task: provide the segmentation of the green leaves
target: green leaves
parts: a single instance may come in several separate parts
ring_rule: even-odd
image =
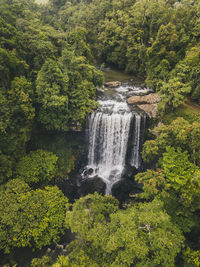
[[[24,181],[30,185],[35,186],[43,186],[47,184],[53,179],[55,179],[56,174],[57,170],[57,163],[58,157],[51,152],[46,151],[42,150],[37,150],[35,151],[31,151],[28,155],[24,157],[17,163],[16,170],[15,174],[17,179],[18,178],[23,179]]]
[[[38,74],[37,81],[37,86],[36,90],[37,94],[37,102],[40,103],[39,120],[48,130],[55,130],[66,131],[71,127],[79,123],[80,124],[84,121],[87,113],[90,113],[97,107],[97,103],[94,99],[96,94],[96,86],[102,86],[103,82],[103,77],[101,72],[96,70],[93,66],[89,65],[84,57],[79,57],[75,56],[75,53],[69,50],[64,50],[62,56],[57,63],[55,60],[49,59],[47,60]]]
[[[185,186],[189,180],[191,180],[198,168],[197,166],[189,162],[188,158],[189,156],[187,152],[182,152],[180,148],[178,148],[176,152],[173,147],[167,147],[165,153],[163,153],[163,158],[159,159],[164,172],[164,174],[169,181],[171,185],[171,186],[175,188],[175,190],[179,190],[180,188]]]
[[[68,83],[69,81],[68,76],[61,71],[61,66],[55,61],[49,58],[42,67],[38,74],[36,83],[37,85],[36,90],[37,96],[37,100],[41,105],[39,112],[39,119],[41,123],[45,125],[47,129],[67,130],[68,116],[68,97],[67,93],[68,89]]]
[[[95,193],[94,195],[89,195],[79,200],[73,205],[73,209],[67,213],[66,221],[69,225],[73,232],[77,232],[77,242],[73,243],[69,246],[70,253],[68,257],[69,262],[73,265],[78,259],[81,252],[87,257],[89,262],[93,260],[98,266],[129,266],[133,264],[136,266],[145,266],[145,264],[151,264],[151,266],[156,266],[160,265],[167,266],[173,266],[175,257],[180,250],[183,241],[183,237],[179,229],[171,223],[170,218],[163,210],[163,204],[159,201],[154,201],[146,204],[142,203],[122,210],[118,210],[116,200],[112,197],[102,197]]]
[[[0,248],[4,250],[7,254],[13,247],[25,247],[27,246],[35,248],[40,248],[44,246],[49,245],[53,242],[58,242],[60,234],[64,232],[64,221],[66,210],[68,209],[67,200],[62,193],[57,187],[47,187],[43,190],[39,189],[35,191],[31,190],[29,186],[23,181],[19,179],[16,179],[9,182],[1,188],[0,193]]]
[[[161,105],[164,105],[166,111],[170,107],[176,108],[185,101],[185,96],[191,92],[191,86],[188,84],[183,83],[178,79],[180,78],[171,78],[173,79],[169,79],[167,82],[163,82],[161,85],[161,88],[158,90],[161,95],[162,100],[161,101]]]
[[[180,148],[185,151],[188,151],[190,160],[195,164],[199,165],[200,153],[199,154],[200,144],[199,140],[200,136],[200,123],[197,121],[191,123],[184,119],[180,117],[181,118],[177,118],[168,125],[162,124],[158,125],[160,126],[155,127],[153,131],[156,137],[155,140],[147,140],[143,146],[143,150],[142,154],[143,158],[146,162],[153,162],[154,160],[158,160],[159,156],[162,156],[162,153],[166,151],[166,146],[172,146],[176,148]]]

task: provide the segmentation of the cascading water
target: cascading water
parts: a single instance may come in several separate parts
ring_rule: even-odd
[[[137,169],[139,168],[140,164],[140,154],[139,156],[140,148],[140,136],[141,124],[141,120],[142,118],[140,114],[135,114],[135,123],[133,139],[133,146],[131,158],[130,162],[131,166],[133,166]]]
[[[101,101],[101,108],[91,115],[89,126],[89,148],[88,167],[94,170],[93,175],[97,175],[103,179],[107,186],[106,189],[106,193],[110,194],[112,185],[121,178],[125,163],[125,159],[130,126],[132,115],[126,103],[122,103],[115,101]]]
[[[131,111],[126,101],[127,94],[141,92],[143,90],[135,87],[122,86],[115,89],[107,89],[98,101],[100,105],[99,109],[92,114],[89,119],[89,142],[88,165],[86,169],[88,170],[88,177],[95,177],[97,176],[105,182],[106,186],[106,194],[110,194],[113,184],[120,180],[122,176],[126,163],[127,148],[129,139],[132,122],[134,120],[134,126],[133,143],[129,163],[137,169],[140,167],[140,146],[141,124],[142,119],[139,113]]]

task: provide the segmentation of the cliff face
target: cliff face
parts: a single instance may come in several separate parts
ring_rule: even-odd
[[[133,105],[136,106],[143,111],[151,118],[156,118],[158,114],[158,104],[160,100],[161,99],[159,95],[155,93],[151,93],[153,94],[150,94],[142,96],[133,96],[129,98],[128,99],[127,101],[129,105]]]

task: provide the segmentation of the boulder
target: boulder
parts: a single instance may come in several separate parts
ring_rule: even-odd
[[[155,104],[146,104],[138,105],[136,106],[147,114],[149,118],[156,118],[158,115],[158,105],[157,103]]]
[[[141,110],[145,112],[150,118],[156,118],[158,114],[158,103],[161,99],[159,95],[155,93],[150,94],[141,96],[133,96],[127,99],[128,103],[128,104],[136,106]]]
[[[79,198],[78,191],[77,193],[77,188],[76,181],[71,181],[71,180],[67,178],[65,179],[64,179],[58,183],[58,186],[59,188],[69,200],[71,202],[75,201],[73,200]]]
[[[128,104],[132,104],[136,105],[143,104],[155,104],[159,102],[160,100],[161,99],[159,95],[155,93],[150,94],[141,96],[133,96],[129,98],[128,99]]]
[[[108,82],[104,83],[104,86],[110,88],[116,88],[120,86],[121,86],[121,82],[117,81],[111,81],[113,82]]]
[[[125,202],[129,200],[130,194],[131,196],[134,194],[138,194],[142,192],[142,184],[138,184],[137,182],[133,181],[133,179],[121,179],[121,180],[115,183],[112,188],[112,195],[119,200],[120,204],[121,203]]]
[[[100,194],[104,194],[105,192],[106,185],[100,177],[96,176],[95,177],[86,179],[82,181],[80,188],[80,195],[83,196],[87,195],[88,194],[93,194],[94,192],[98,192]]]

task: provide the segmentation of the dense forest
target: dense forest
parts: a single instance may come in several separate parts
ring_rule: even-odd
[[[30,266],[35,267],[94,266],[132,266],[137,267],[152,266],[180,266],[191,267],[200,266],[200,90],[200,0],[50,0],[46,3],[37,3],[32,0],[0,0],[0,260],[0,266]],[[142,157],[148,169],[131,178],[143,185],[143,191],[128,202],[122,204],[113,196],[103,196],[97,193],[87,195],[76,200],[69,200],[58,185],[62,180],[67,178],[74,168],[78,159],[78,152],[74,153],[69,146],[66,151],[57,141],[57,147],[51,147],[41,144],[40,133],[61,135],[84,128],[87,115],[92,113],[98,106],[96,99],[96,90],[104,85],[104,76],[101,70],[108,66],[112,67],[138,77],[162,97],[159,106],[159,117],[153,121],[142,150]],[[63,238],[69,244],[59,253],[47,253],[49,247],[53,248]],[[32,256],[24,263],[19,258],[23,258],[27,251],[32,251]],[[33,147],[33,139],[38,144]]]

